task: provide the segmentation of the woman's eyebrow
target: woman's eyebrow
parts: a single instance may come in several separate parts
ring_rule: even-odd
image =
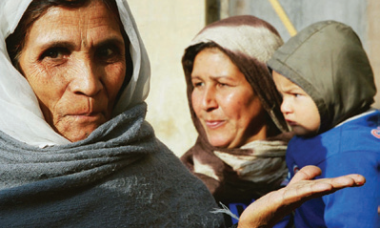
[[[226,76],[220,75],[222,76],[211,76],[209,77],[213,80],[220,80],[220,79],[233,81],[234,79],[234,78],[230,76]]]
[[[67,41],[49,41],[51,42],[47,42],[40,46],[42,48],[40,49],[45,49],[57,47],[70,49],[74,49],[76,45],[74,43]]]
[[[42,44],[40,47],[41,49],[45,49],[57,47],[71,49],[69,50],[75,49],[77,45],[74,42],[57,40],[53,40]],[[110,45],[116,45],[120,47],[124,47],[124,41],[121,39],[116,37],[112,37],[95,44],[94,47],[98,47]]]
[[[115,45],[119,47],[124,47],[125,45],[124,40],[117,37],[110,37],[112,38],[108,38],[100,42],[95,44],[94,47],[100,47],[110,45]]]

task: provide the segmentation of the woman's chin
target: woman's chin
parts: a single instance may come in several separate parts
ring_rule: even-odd
[[[222,148],[228,148],[231,143],[231,142],[225,139],[215,138],[210,138],[208,139],[210,144],[215,147]]]
[[[67,139],[71,142],[75,142],[86,139],[91,133],[101,125],[108,120],[101,114],[96,115],[89,115],[67,116],[60,121],[52,127],[59,134]]]
[[[93,124],[95,125],[92,125],[84,127],[73,127],[71,128],[67,131],[58,131],[59,135],[60,134],[71,142],[75,142],[80,141],[85,139],[100,125],[96,124]]]

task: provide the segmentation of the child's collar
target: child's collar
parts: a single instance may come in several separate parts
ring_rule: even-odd
[[[364,116],[372,113],[376,111],[378,109],[372,108],[371,108],[367,111],[362,113],[349,118],[346,120],[335,126],[335,127],[333,128],[338,127],[342,125],[347,122],[360,118]]]

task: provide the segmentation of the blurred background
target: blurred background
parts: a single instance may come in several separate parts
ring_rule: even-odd
[[[298,31],[315,22],[325,20],[335,20],[350,25],[356,32],[362,41],[372,65],[376,80],[376,85],[380,90],[380,0],[374,0],[180,0],[162,0],[158,1],[146,0],[127,0],[133,14],[150,58],[151,66],[151,87],[149,96],[147,100],[148,106],[147,119],[155,130],[156,136],[170,148],[177,156],[181,156],[189,148],[194,144],[197,136],[190,117],[186,95],[186,86],[181,64],[181,58],[184,50],[191,40],[204,26],[217,20],[236,15],[253,15],[267,21],[277,29],[285,42]],[[375,107],[380,108],[380,96],[378,92],[375,99]]]

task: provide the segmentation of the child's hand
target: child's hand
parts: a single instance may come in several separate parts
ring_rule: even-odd
[[[333,178],[327,178],[315,180],[311,180],[315,177],[321,174],[321,170],[315,166],[307,166],[298,171],[289,184],[285,187],[276,191],[271,192],[265,195],[247,207],[241,216],[239,222],[239,228],[266,227],[271,227],[297,207],[307,200],[329,194],[346,187],[351,187],[362,186],[365,182],[365,178],[359,174],[354,174]]]

